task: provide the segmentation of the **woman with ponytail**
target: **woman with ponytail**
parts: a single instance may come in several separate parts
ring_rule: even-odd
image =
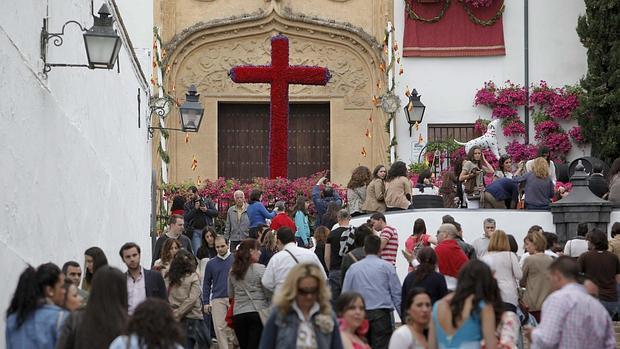
[[[16,289],[7,312],[6,327],[5,332],[7,349],[18,348],[24,348],[41,349],[54,348],[59,337],[62,326],[69,313],[58,306],[64,301],[65,294],[64,283],[64,277],[59,267],[52,263],[41,264],[36,270],[29,265],[20,276]]]

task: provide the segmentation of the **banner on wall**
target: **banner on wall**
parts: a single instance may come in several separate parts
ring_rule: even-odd
[[[471,56],[501,56],[505,54],[503,23],[504,0],[487,0],[488,7],[471,7],[470,1],[446,0],[426,1],[414,0],[405,0],[405,23],[403,57],[448,57]]]

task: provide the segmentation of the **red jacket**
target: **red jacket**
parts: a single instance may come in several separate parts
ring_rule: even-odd
[[[456,240],[450,239],[448,240],[444,240],[436,246],[435,251],[437,255],[439,271],[441,274],[456,277],[461,268],[468,262],[468,258],[458,244]]]
[[[278,230],[279,228],[284,226],[289,227],[295,232],[297,231],[296,226],[294,222],[286,213],[282,212],[283,213],[278,213],[271,221],[270,229],[274,230]]]

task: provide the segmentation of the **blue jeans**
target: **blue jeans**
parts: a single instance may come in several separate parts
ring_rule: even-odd
[[[202,239],[203,229],[194,229],[192,235],[191,243],[192,245],[193,253],[196,254],[202,243]]]
[[[330,270],[329,273],[328,277],[328,281],[332,294],[332,304],[335,304],[336,299],[340,296],[341,290],[341,270],[337,269],[335,270]]]
[[[615,314],[619,314],[620,312],[619,302],[617,301],[613,302],[611,301],[607,301],[599,300],[600,302],[605,308],[608,312],[612,320]]]

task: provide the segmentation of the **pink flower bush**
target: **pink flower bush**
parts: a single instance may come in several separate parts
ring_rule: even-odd
[[[549,87],[546,81],[541,80],[538,87],[532,87],[532,92],[530,95],[530,104],[537,104],[543,106],[550,104],[555,96],[554,90]]]
[[[508,144],[505,149],[508,155],[510,155],[514,163],[518,163],[518,162],[531,159],[535,157],[537,153],[537,149],[536,146],[531,144],[527,145],[523,144],[516,140],[514,140]]]
[[[541,143],[549,148],[551,152],[551,156],[553,160],[558,160],[563,161],[568,153],[572,147],[568,134],[564,132],[557,132],[559,133],[554,133],[547,136],[541,140]]]
[[[538,123],[535,125],[536,139],[541,140],[547,136],[560,130],[560,126],[557,122],[550,120],[546,120],[548,121],[543,121]]]
[[[477,106],[480,105],[484,105],[490,107],[496,104],[496,91],[497,89],[495,85],[492,81],[484,82],[484,86],[482,89],[478,90],[475,96],[475,100],[474,104]]]
[[[581,127],[579,126],[575,126],[569,130],[569,135],[574,142],[581,145],[586,143],[586,141],[582,133]]]
[[[526,134],[525,133],[525,126],[523,122],[519,120],[514,120],[510,122],[503,126],[503,134],[508,137],[515,137]]]
[[[508,86],[498,90],[497,104],[509,105],[514,106],[522,106],[526,104],[526,93],[524,88],[519,85],[515,85],[509,81],[507,81]]]
[[[510,106],[506,105],[498,105],[493,108],[492,113],[492,117],[497,118],[503,119],[517,117],[518,113],[516,109]]]
[[[545,111],[553,118],[564,120],[570,119],[573,113],[579,106],[579,101],[576,95],[567,93],[563,88],[559,93],[555,95],[551,104],[545,108]]]

